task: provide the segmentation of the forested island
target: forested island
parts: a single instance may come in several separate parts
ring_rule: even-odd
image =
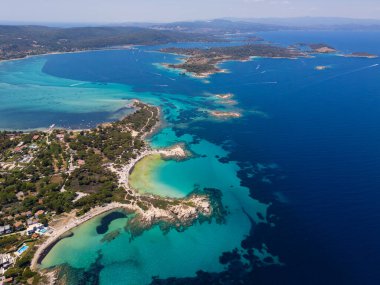
[[[207,48],[179,48],[175,47],[160,49],[161,52],[177,54],[185,57],[180,63],[174,64],[168,64],[162,63],[165,67],[177,69],[181,70],[183,75],[189,74],[195,77],[206,78],[213,74],[227,72],[226,70],[219,67],[218,64],[227,61],[247,61],[254,57],[275,58],[282,58],[295,59],[303,57],[312,57],[318,54],[337,54],[338,50],[330,45],[322,43],[301,43],[286,47],[268,44],[252,43],[247,45],[237,46],[230,46]],[[349,57],[377,58],[377,55],[364,52],[355,52],[351,54],[343,54],[344,57]],[[317,67],[316,70],[327,69],[325,68]]]
[[[175,64],[166,64],[167,67],[180,69],[193,74],[199,77],[206,77],[212,74],[225,71],[217,66],[220,62],[234,60],[243,61],[248,60],[252,57],[283,58],[291,58],[306,57],[308,54],[294,48],[277,46],[265,44],[248,44],[250,45],[237,46],[215,47],[206,49],[196,48],[169,48],[161,49],[162,52],[171,53],[187,56],[183,63]]]
[[[5,276],[23,284],[28,280],[37,285],[43,277],[36,270],[38,264],[51,247],[56,242],[71,229],[99,214],[119,208],[133,215],[125,227],[126,231],[130,232],[132,238],[155,225],[159,225],[164,232],[173,228],[181,232],[196,221],[209,221],[213,219],[221,223],[226,212],[221,203],[221,192],[216,189],[196,189],[186,197],[178,199],[158,196],[151,194],[141,194],[129,186],[128,177],[135,164],[144,157],[154,154],[159,154],[166,159],[186,159],[187,153],[182,145],[176,145],[170,148],[160,149],[151,149],[143,139],[155,130],[160,119],[160,109],[134,100],[129,107],[136,109],[133,113],[116,122],[102,124],[93,129],[73,131],[50,128],[45,131],[34,131],[29,133],[4,131],[0,133],[0,225],[1,231],[0,244],[0,254],[9,260],[9,267],[5,267]],[[105,241],[112,237],[106,236]]]

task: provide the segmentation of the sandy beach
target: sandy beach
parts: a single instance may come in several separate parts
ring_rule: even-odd
[[[47,235],[47,239],[40,245],[39,245],[37,250],[33,258],[31,263],[31,267],[33,270],[37,270],[39,258],[43,256],[45,249],[49,248],[49,246],[55,243],[61,236],[85,222],[99,215],[118,208],[124,208],[129,209],[128,205],[123,204],[119,203],[111,203],[105,206],[100,206],[92,209],[84,215],[76,218],[72,221],[65,225],[55,229],[51,235]]]
[[[119,180],[120,186],[124,187],[125,189],[129,189],[129,177],[135,165],[141,160],[145,157],[152,155],[159,154],[164,158],[182,159],[187,157],[187,152],[181,144],[177,144],[171,147],[159,149],[147,149],[140,153],[136,158],[131,160],[128,164],[125,165],[120,169],[115,168],[113,164],[111,164],[108,166],[111,171],[117,174]]]
[[[31,263],[31,267],[33,270],[37,270],[40,260],[47,254],[51,247],[67,233],[73,229],[95,217],[102,214],[119,208],[138,213],[141,219],[145,221],[147,225],[151,225],[159,218],[166,220],[172,220],[174,212],[179,219],[184,218],[185,219],[197,215],[197,208],[201,208],[206,214],[211,212],[209,202],[203,197],[196,196],[189,198],[195,203],[196,207],[189,209],[183,209],[180,204],[174,208],[170,212],[152,207],[145,211],[143,211],[136,203],[126,204],[113,202],[104,206],[100,206],[93,208],[81,217],[75,217],[75,210],[67,216],[72,216],[68,223],[60,223],[55,226],[51,234],[46,234],[47,238],[39,245]],[[166,158],[186,158],[187,153],[182,144],[177,144],[171,147],[160,149],[147,149],[141,153],[134,159],[120,169],[115,168],[112,164],[107,166],[110,170],[118,175],[120,186],[127,190],[132,191],[138,200],[139,194],[129,187],[129,176],[135,165],[142,159],[147,156],[155,154],[159,154]]]

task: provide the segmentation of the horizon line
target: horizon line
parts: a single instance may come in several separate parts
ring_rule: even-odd
[[[363,21],[379,21],[380,24],[380,18],[361,18],[334,16],[306,16],[284,17],[230,17],[226,16],[226,17],[211,18],[199,19],[187,19],[172,21],[103,21],[40,21],[14,20],[0,20],[0,24],[10,24],[19,25],[23,24],[27,25],[40,24],[74,24],[107,25],[114,25],[121,24],[119,25],[130,24],[166,24],[182,22],[200,22],[220,20],[232,21],[237,20],[247,20],[251,21],[256,20],[281,20],[304,19],[329,19]],[[328,23],[325,25],[329,25]]]

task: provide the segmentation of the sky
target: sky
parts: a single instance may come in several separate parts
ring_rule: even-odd
[[[227,17],[250,18],[318,16],[329,17],[372,18],[380,19],[380,0],[0,0],[0,22],[41,22],[110,23],[135,22],[169,22],[185,20],[201,20]]]

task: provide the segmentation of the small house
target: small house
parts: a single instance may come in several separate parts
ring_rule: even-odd
[[[24,228],[24,224],[20,221],[17,221],[14,225],[14,229],[18,231],[19,230],[23,229]]]
[[[6,225],[4,226],[0,226],[0,235],[8,234],[12,232],[12,229],[10,225]]]
[[[46,212],[42,210],[37,211],[34,215],[36,219],[37,218],[39,217],[39,216],[44,214]]]

